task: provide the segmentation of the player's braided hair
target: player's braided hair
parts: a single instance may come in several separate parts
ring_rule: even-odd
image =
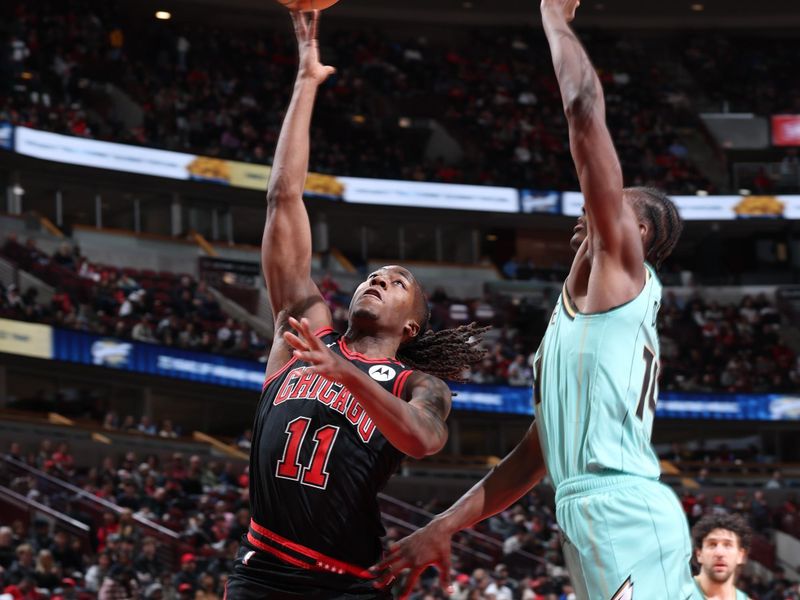
[[[645,251],[646,260],[658,269],[666,258],[672,253],[680,237],[683,227],[683,222],[675,205],[666,194],[656,189],[648,187],[633,187],[626,190],[635,194],[635,205],[641,217],[645,218],[650,224],[653,234]]]
[[[482,327],[472,323],[454,328],[437,331],[428,330],[430,312],[420,286],[417,291],[421,296],[420,332],[416,337],[402,345],[398,350],[396,356],[399,361],[411,367],[444,380],[460,382],[466,381],[463,375],[464,370],[485,357],[487,351],[479,345],[483,334],[491,328],[487,326]]]
[[[705,538],[715,529],[721,529],[733,532],[738,538],[740,547],[749,552],[751,541],[751,529],[745,519],[739,514],[733,513],[731,514],[712,514],[704,516],[696,523],[692,529],[692,537],[694,545],[696,549],[702,549]]]

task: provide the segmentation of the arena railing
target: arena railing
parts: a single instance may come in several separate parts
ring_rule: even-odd
[[[55,529],[64,531],[77,537],[81,542],[82,550],[90,551],[90,526],[35,500],[26,497],[5,486],[0,485],[0,504],[5,521],[10,522],[18,517],[29,522],[35,517],[41,517],[52,522]]]
[[[103,513],[110,512],[117,516],[123,512],[123,508],[80,488],[6,455],[2,457],[2,468],[10,478],[27,477],[32,486],[48,501],[51,508],[73,516],[80,522],[90,525],[92,530],[101,522]],[[188,548],[179,534],[148,519],[133,515],[142,535],[154,538],[157,542],[159,558],[171,568],[177,565],[179,555]]]

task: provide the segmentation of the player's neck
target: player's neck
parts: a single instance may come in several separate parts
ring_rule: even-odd
[[[345,334],[344,341],[348,349],[372,359],[388,358],[394,358],[399,345],[398,341],[391,337],[376,333],[366,333],[350,327]]]
[[[735,600],[736,596],[736,590],[734,577],[730,577],[727,581],[720,583],[714,581],[709,578],[702,572],[695,578],[707,600]]]

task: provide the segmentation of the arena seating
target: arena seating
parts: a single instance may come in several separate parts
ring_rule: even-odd
[[[377,25],[371,30],[325,29],[322,38],[322,57],[338,67],[338,74],[323,89],[316,116],[311,170],[343,175],[520,186],[520,181],[540,189],[577,189],[559,95],[541,31],[524,29],[480,33],[450,28],[457,41],[389,33]],[[293,76],[294,48],[289,23],[270,31],[240,31],[234,37],[208,26],[183,27],[166,23],[130,23],[123,28],[112,4],[90,0],[74,0],[35,10],[20,1],[3,7],[15,32],[0,70],[9,74],[0,101],[0,120],[73,135],[145,145],[268,164]],[[649,59],[679,60],[681,44],[676,40],[673,54],[662,44],[630,36],[584,36],[606,87],[608,119],[630,184],[658,185],[675,194],[715,189],[692,162],[681,139],[686,131],[703,134],[699,118],[680,101],[671,67]],[[127,99],[124,112],[115,108],[115,96]]]

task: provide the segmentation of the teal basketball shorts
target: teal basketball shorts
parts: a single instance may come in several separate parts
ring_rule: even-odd
[[[578,600],[702,600],[692,577],[690,567],[691,545],[687,521],[678,499],[671,489],[657,481],[636,476],[616,475],[588,475],[571,478],[562,483],[556,490],[556,517],[562,530],[564,555]]]

